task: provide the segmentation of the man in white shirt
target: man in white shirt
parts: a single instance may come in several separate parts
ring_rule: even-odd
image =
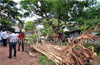
[[[0,32],[0,45],[1,47],[2,43],[1,40],[2,42],[1,34],[1,30]]]
[[[7,35],[8,35],[6,31],[4,29],[1,36],[2,37],[3,45],[5,48],[7,45]]]
[[[18,38],[17,34],[16,34],[12,31],[9,35],[8,37],[9,41],[9,57],[7,57],[11,59],[12,58],[12,47],[14,50],[14,55],[13,56],[16,57],[16,44],[18,40]],[[13,33],[12,34],[12,32],[13,32]]]

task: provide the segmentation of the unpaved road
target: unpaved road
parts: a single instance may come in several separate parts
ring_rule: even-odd
[[[30,57],[28,54],[28,53],[20,51],[17,51],[17,55],[16,58],[12,57],[12,59],[10,59],[8,58],[9,50],[9,46],[5,47],[0,46],[0,65],[40,65],[37,60],[39,58],[35,57]],[[38,53],[34,52],[34,56],[35,55]],[[12,53],[12,55],[13,55],[13,54]]]

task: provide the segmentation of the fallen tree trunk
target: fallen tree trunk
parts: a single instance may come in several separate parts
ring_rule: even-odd
[[[67,46],[67,49],[65,46],[61,46],[61,47],[56,45],[52,45],[48,44],[50,45],[45,44],[43,45],[32,45],[31,48],[32,48],[39,52],[43,54],[53,61],[58,65],[84,65],[88,63],[91,63],[94,57],[94,48],[93,47],[85,48],[81,46],[77,46],[81,48],[79,49],[78,50],[76,45]]]
[[[56,65],[85,65],[92,62],[94,57],[94,47],[90,46],[92,47],[86,48],[85,48],[83,44],[84,44],[86,40],[97,40],[95,41],[100,40],[98,36],[94,35],[91,35],[91,28],[93,33],[93,31],[98,31],[99,30],[100,32],[100,26],[98,26],[100,23],[98,24],[97,25],[92,27],[84,33],[78,37],[72,40],[71,41],[68,37],[68,40],[69,42],[67,46],[63,46],[48,44],[35,45],[31,45],[31,49],[32,48],[39,52],[43,54],[56,63]],[[95,27],[97,28],[94,28]]]

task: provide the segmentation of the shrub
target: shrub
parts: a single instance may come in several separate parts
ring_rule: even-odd
[[[44,55],[40,55],[40,57],[38,61],[41,65],[56,65],[56,64],[45,56]]]
[[[86,48],[90,46],[93,46],[94,47],[94,51],[98,54],[96,55],[100,55],[100,45],[95,44],[91,43],[87,43],[83,45],[86,47]]]

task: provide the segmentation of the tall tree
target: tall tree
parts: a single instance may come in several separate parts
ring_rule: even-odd
[[[99,15],[100,11],[100,5],[94,5],[96,6],[89,7],[85,13],[87,15],[83,18],[82,16],[77,19],[77,22],[83,30],[85,30],[91,27],[92,26],[93,26],[100,22],[100,13]]]
[[[36,14],[44,18],[52,18],[52,16],[53,16],[59,20],[65,20],[63,19],[68,20],[68,12],[74,11],[72,12],[74,16],[72,17],[78,16],[82,16],[84,13],[83,9],[89,7],[91,5],[93,5],[96,0],[86,0],[82,1],[76,0],[24,0],[20,2],[23,9],[24,7],[24,9],[28,11],[26,12],[28,16],[28,13],[32,12],[30,13],[33,14],[34,14],[35,11],[35,15]],[[76,4],[76,8],[74,8],[75,6]],[[78,10],[78,14],[77,12]]]
[[[16,7],[17,3],[16,3],[12,0],[0,0],[0,19],[4,19],[10,21],[8,22],[15,23],[17,21],[21,22],[22,21],[18,18],[21,17],[21,13],[18,12],[19,9]],[[4,22],[3,20],[2,22]],[[1,24],[2,24],[2,23],[1,22]]]
[[[78,18],[81,17],[86,18],[86,11],[83,11],[90,6],[92,6],[95,2],[97,0],[85,0],[81,1],[77,0],[24,0],[22,1],[21,2],[21,7],[25,9],[27,12],[25,14],[29,15],[30,11],[32,15],[33,14],[36,14],[42,17],[43,18],[47,19],[49,21],[47,21],[49,25],[49,26],[53,26],[53,29],[57,28],[59,29],[56,29],[56,31],[60,30],[60,27],[62,27],[60,24],[63,22],[61,21],[65,21],[65,24],[67,20],[68,22],[70,17],[72,20],[70,20],[70,21],[75,20],[73,21],[78,21]],[[58,22],[57,27],[55,27],[52,25],[51,24],[50,20],[51,18],[55,18],[59,21],[56,22]]]

